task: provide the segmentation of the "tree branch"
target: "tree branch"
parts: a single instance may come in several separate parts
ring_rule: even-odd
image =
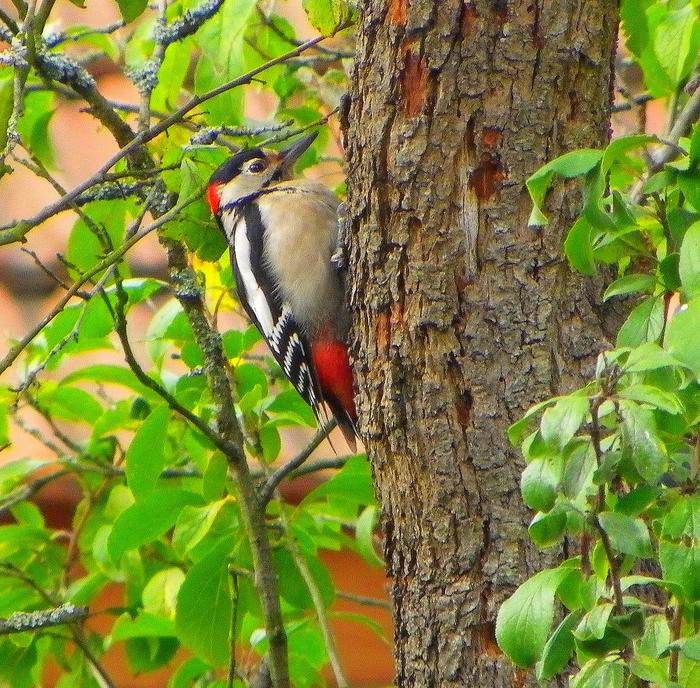
[[[29,631],[35,631],[50,627],[73,623],[87,618],[89,611],[88,607],[77,607],[69,602],[53,609],[44,610],[33,612],[15,612],[7,618],[0,618],[0,635],[4,635]]]
[[[204,369],[216,408],[216,416],[219,433],[228,441],[230,448],[225,454],[236,478],[240,497],[241,513],[250,544],[255,575],[255,584],[262,606],[269,649],[268,659],[273,686],[277,688],[289,688],[287,643],[280,603],[279,588],[267,531],[264,505],[259,501],[247,461],[243,452],[243,437],[234,408],[230,368],[223,351],[220,335],[212,326],[206,314],[204,301],[195,272],[188,263],[184,249],[181,244],[161,237],[161,242],[167,251],[171,277],[175,287],[175,292],[192,327],[196,340],[204,355],[205,363]]]

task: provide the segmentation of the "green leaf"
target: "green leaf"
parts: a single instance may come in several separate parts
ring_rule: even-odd
[[[657,280],[651,275],[639,274],[630,274],[619,278],[609,285],[604,294],[603,300],[606,301],[615,296],[625,295],[637,292],[647,292],[653,290]]]
[[[681,362],[657,344],[653,342],[647,342],[632,350],[624,366],[624,370],[628,372],[643,372],[655,370],[666,367],[680,366]]]
[[[683,640],[681,646],[681,651],[685,657],[694,661],[700,662],[700,636],[697,635]]]
[[[334,35],[350,18],[350,11],[348,4],[345,0],[302,0],[303,7],[306,12],[310,22],[319,32],[325,35]]]
[[[700,38],[698,27],[697,16],[693,7],[688,3],[685,7],[669,11],[653,32],[653,47],[658,61],[674,87],[679,85],[689,73],[697,57]]]
[[[359,552],[367,562],[374,566],[381,567],[385,564],[377,554],[374,543],[374,532],[378,523],[379,513],[377,506],[372,505],[366,507],[357,519],[355,530],[358,547]]]
[[[681,280],[683,292],[688,300],[700,295],[700,222],[696,222],[687,230],[682,243],[680,251],[679,272]]]
[[[635,384],[624,388],[618,393],[620,397],[628,399],[653,406],[674,415],[683,412],[683,407],[675,394],[664,391],[651,385],[639,384]]]
[[[220,511],[227,501],[225,498],[202,507],[198,506],[185,506],[177,516],[172,542],[173,549],[178,556],[182,557],[205,537],[210,530]]]
[[[281,440],[276,421],[266,423],[260,427],[258,435],[263,453],[263,458],[266,463],[270,463],[276,460],[281,450]]]
[[[142,14],[146,8],[149,0],[116,0],[123,18],[126,22],[130,22],[134,20]]]
[[[644,480],[654,486],[668,466],[668,458],[666,450],[658,436],[658,432],[653,414],[649,409],[644,408],[633,402],[627,401],[620,401],[620,409],[623,419],[622,431],[623,445],[623,455],[631,459],[635,467]]]
[[[583,396],[576,396],[572,395],[560,398],[556,404],[545,411],[541,421],[541,434],[546,443],[561,449],[572,439],[587,416],[589,407],[587,398]]]
[[[295,414],[305,424],[311,427],[315,427],[316,423],[315,417],[312,409],[302,398],[297,391],[293,389],[289,389],[282,392],[275,397],[274,401],[267,406],[266,411],[277,414]]]
[[[215,452],[211,457],[203,476],[202,489],[205,499],[209,501],[214,501],[219,499],[222,495],[225,489],[228,470],[228,463],[224,455],[220,452]]]
[[[120,514],[114,524],[108,540],[108,548],[110,556],[114,562],[118,563],[124,553],[128,550],[136,548],[155,540],[173,526],[180,512],[185,506],[201,504],[202,500],[200,496],[193,493],[174,489],[161,489],[153,492],[128,508]]]
[[[229,638],[233,608],[230,578],[228,567],[231,545],[228,540],[224,540],[193,566],[187,573],[177,598],[176,627],[178,639],[199,657],[213,666],[224,666],[228,664],[231,647]]]
[[[634,347],[645,342],[656,341],[663,331],[664,319],[664,301],[662,296],[648,297],[634,308],[625,322],[619,330],[616,343],[618,347],[627,346]]]
[[[609,603],[595,605],[592,610],[585,614],[572,634],[579,640],[601,639],[604,637],[608,624],[609,618],[614,608],[614,604]]]
[[[126,212],[131,203],[125,201],[113,200],[111,201],[95,201],[83,206],[82,214],[91,220],[89,224],[82,216],[74,225],[68,241],[67,256],[68,262],[80,272],[89,270],[102,260],[107,250],[93,230],[91,224],[103,228],[112,246],[118,246],[122,243],[125,225]],[[103,274],[98,272],[97,278]]]
[[[496,626],[496,638],[499,646],[514,664],[521,667],[529,667],[534,665],[542,655],[554,615],[554,599],[557,588],[570,573],[570,569],[558,568],[540,572],[521,585],[510,598],[502,604],[498,614]]]
[[[203,53],[197,64],[195,72],[195,92],[199,95],[239,76],[246,71],[243,56],[245,29],[254,13],[257,0],[238,0],[234,2],[226,2],[213,18],[207,22],[194,37]],[[208,101],[206,108],[206,118],[209,123],[215,125],[225,124],[229,126],[242,122],[243,114],[243,90],[237,87]]]
[[[569,688],[623,688],[625,684],[625,667],[615,655],[607,658],[590,660],[583,667],[570,681]]]
[[[669,353],[692,370],[696,377],[700,378],[700,338],[698,334],[700,330],[700,297],[687,304],[687,308],[678,313],[672,318],[667,327],[664,345]]]
[[[649,557],[653,555],[649,533],[646,524],[640,519],[631,517],[624,514],[613,512],[602,512],[597,516],[600,525],[609,537],[612,547],[619,552],[642,558]]]
[[[566,667],[575,648],[575,644],[572,630],[578,624],[581,614],[577,611],[569,614],[564,618],[545,645],[542,655],[536,666],[536,676],[539,681],[548,679],[560,672]]]
[[[126,474],[127,484],[137,500],[147,496],[152,493],[165,466],[165,449],[168,427],[170,419],[170,410],[168,406],[162,405],[154,409],[138,429],[126,453]]]
[[[78,369],[64,377],[61,382],[62,385],[85,380],[97,382],[101,385],[107,384],[111,384],[124,387],[133,391],[144,397],[157,398],[154,392],[140,383],[134,374],[130,369],[122,367],[104,364],[99,364]]]
[[[55,158],[49,130],[49,125],[56,111],[55,95],[50,92],[37,91],[32,93],[25,93],[24,112],[19,123],[19,130],[23,144],[28,146],[36,157],[45,165],[50,168],[55,167]]]
[[[677,585],[681,588],[686,601],[693,602],[700,600],[700,548],[664,541],[659,544],[659,560],[664,580]]]
[[[521,476],[521,492],[524,503],[530,508],[537,511],[548,512],[553,506],[556,499],[556,494],[561,476],[561,468],[560,463],[548,456],[536,458],[529,463]]]
[[[160,110],[174,110],[177,106],[180,92],[188,71],[192,49],[191,40],[185,39],[169,45],[158,73],[158,84],[152,93],[152,108]]]
[[[587,173],[599,163],[603,156],[603,150],[581,149],[563,155],[541,167],[525,182],[533,204],[533,209],[529,221],[529,225],[539,226],[549,224],[543,209],[545,196],[555,174],[567,178],[572,178]]]
[[[196,680],[210,670],[210,666],[198,658],[191,658],[181,663],[169,680],[166,688],[191,688],[198,684]]]
[[[533,542],[540,548],[544,548],[552,546],[559,543],[565,532],[567,523],[567,514],[565,509],[556,507],[546,514],[540,513],[536,514],[528,528],[528,533]]]
[[[144,588],[141,595],[143,607],[146,612],[171,620],[175,619],[177,597],[185,575],[181,569],[174,567],[159,571],[153,575]]]
[[[175,637],[175,625],[172,620],[165,618],[161,616],[142,611],[133,620],[130,614],[126,613],[119,617],[115,623],[112,630],[111,637],[112,642],[134,638],[142,638]]]
[[[670,631],[668,622],[663,615],[658,614],[647,617],[645,621],[645,631],[638,647],[640,654],[655,658],[660,656],[664,652],[670,641]]]
[[[305,505],[323,498],[333,499],[337,497],[348,500],[357,505],[369,505],[375,503],[373,484],[367,456],[363,454],[351,457],[340,471],[328,481],[316,488],[306,496],[302,504]]]
[[[645,10],[648,5],[656,0],[623,0],[621,5],[620,14],[624,31],[627,36],[626,45],[633,54],[639,56],[647,45],[649,41],[649,32]]]
[[[565,254],[572,268],[586,275],[592,276],[596,274],[596,270],[593,249],[593,244],[594,228],[585,217],[580,217],[573,225],[566,238],[564,244],[564,248]]]
[[[59,386],[52,389],[45,386],[39,396],[39,403],[46,408],[52,417],[77,422],[84,422],[93,425],[103,412],[102,406],[95,400],[93,396],[83,390],[69,386]]]

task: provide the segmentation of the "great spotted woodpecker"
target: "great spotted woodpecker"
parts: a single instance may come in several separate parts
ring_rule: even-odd
[[[353,379],[347,351],[349,316],[344,304],[342,274],[331,259],[338,245],[338,199],[328,188],[312,180],[292,178],[294,163],[317,136],[313,133],[280,152],[263,151],[259,148],[246,149],[233,156],[215,171],[208,185],[208,202],[231,249],[231,261],[240,303],[263,335],[273,355],[290,381],[320,419],[323,414],[323,402],[329,407],[350,446],[355,448],[355,424],[357,419],[353,393]]]

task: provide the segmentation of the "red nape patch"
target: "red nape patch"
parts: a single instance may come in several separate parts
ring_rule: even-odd
[[[322,340],[313,342],[312,349],[312,359],[319,383],[325,396],[336,400],[348,414],[352,421],[356,423],[357,415],[354,401],[353,386],[353,378],[346,347],[343,343],[336,340]]]
[[[218,183],[213,183],[208,186],[207,192],[207,196],[208,202],[212,212],[215,216],[218,212],[220,204],[219,188],[220,184]]]

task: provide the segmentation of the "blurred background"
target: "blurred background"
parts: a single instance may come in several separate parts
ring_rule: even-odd
[[[16,246],[0,247],[0,359],[7,351],[13,338],[20,338],[48,312],[63,291],[39,262],[61,277],[67,274],[61,259],[77,216],[68,211],[48,220],[39,230],[30,233],[21,253]],[[60,100],[49,129],[56,158],[54,176],[67,189],[90,177],[101,164],[118,150],[113,138],[90,114],[80,111],[84,104]],[[351,599],[339,599],[334,610],[365,613],[382,626],[386,639],[391,639],[391,617],[388,604],[387,581],[382,568],[373,568],[353,552],[325,552],[324,559],[331,572],[337,589],[359,597],[378,601],[369,607]],[[389,685],[394,677],[390,645],[373,631],[352,621],[335,620],[331,621],[347,676],[354,687]],[[3,178],[0,187],[0,224],[33,214],[58,197],[51,185],[17,164],[13,173]],[[53,528],[69,530],[80,490],[69,478],[52,481],[34,497]],[[43,419],[29,411],[23,418],[25,429],[14,428],[11,447],[0,454],[0,465],[26,457],[50,460],[56,457],[40,439],[47,430]],[[77,24],[102,28],[121,18],[114,0],[91,0],[83,10],[66,0],[58,0],[54,14],[61,21],[46,28],[56,30]],[[124,103],[139,104],[138,93],[115,64],[105,59],[87,65],[104,96]],[[166,670],[136,679],[129,674],[122,643],[116,643],[105,656],[105,667],[120,688],[155,688],[165,686],[170,672]],[[133,276],[153,276],[167,280],[167,262],[154,232],[127,254]],[[257,121],[269,120],[276,108],[269,93],[249,87],[245,98],[246,116]],[[129,311],[129,328],[134,342],[144,342],[138,338],[164,300],[154,299]],[[315,35],[298,1],[280,2],[275,10],[291,22],[301,40]],[[304,448],[314,431],[294,428],[284,434],[282,462]],[[309,173],[333,187],[343,180],[342,168],[332,161],[315,166]],[[285,488],[284,497],[295,504],[323,478],[315,476],[296,480]],[[122,363],[121,350],[93,352],[80,356],[80,364]],[[332,434],[333,448],[326,441],[314,452],[315,459],[349,453],[338,431]],[[99,600],[102,611],[121,604],[122,592],[113,584]],[[328,155],[330,160],[341,155],[337,121],[332,121]],[[113,618],[97,611],[88,622],[105,634]],[[61,421],[60,430],[68,437],[80,438],[78,425]],[[10,0],[0,0],[0,6],[14,15]],[[54,686],[56,679],[48,673],[44,686]],[[182,657],[177,655],[172,664],[177,667]]]

